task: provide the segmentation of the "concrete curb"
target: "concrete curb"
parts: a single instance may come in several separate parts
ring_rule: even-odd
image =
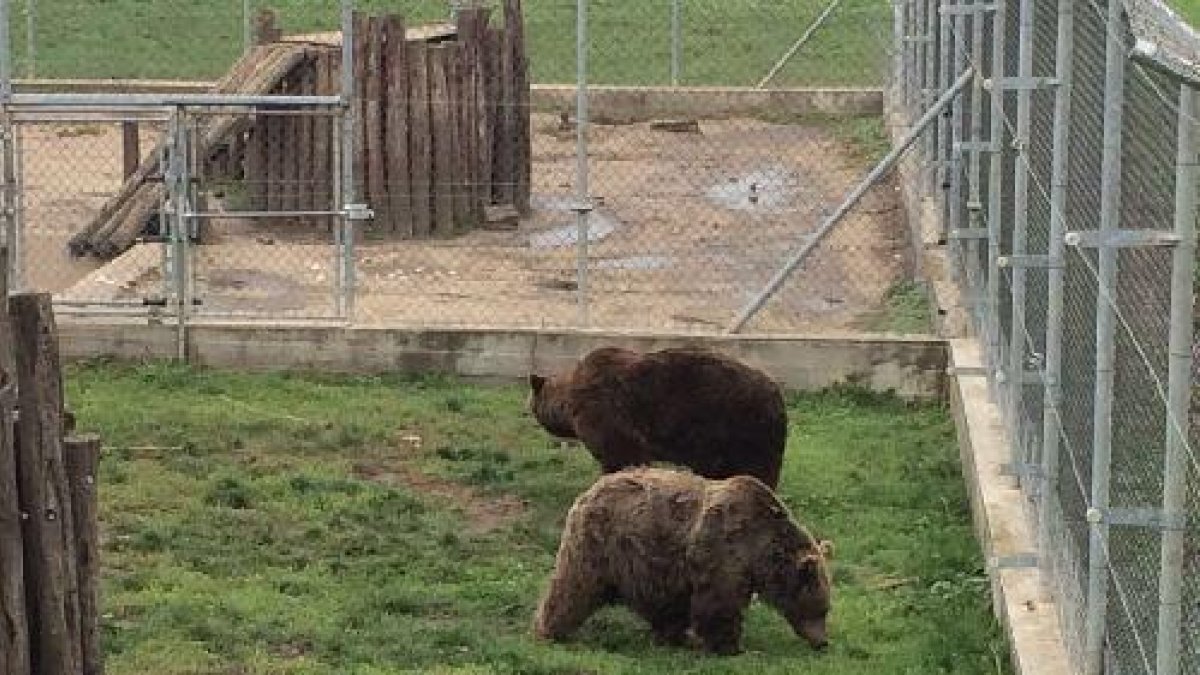
[[[1008,440],[998,407],[991,400],[982,351],[974,340],[959,339],[949,342],[951,372],[950,399],[958,434],[964,478],[968,487],[976,535],[983,548],[993,595],[993,610],[1004,628],[1010,643],[1015,671],[1021,675],[1063,675],[1073,672],[1066,652],[1058,605],[1045,599],[1043,573],[1038,566],[1036,533],[1031,526],[1023,494],[1014,479],[1003,474],[1002,466],[1010,460]]]

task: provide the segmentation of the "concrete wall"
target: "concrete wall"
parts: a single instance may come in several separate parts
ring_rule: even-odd
[[[607,332],[474,329],[407,329],[371,327],[207,324],[187,329],[188,360],[199,365],[246,370],[314,370],[351,373],[435,372],[475,379],[513,382],[524,380],[530,371],[546,373],[563,368],[593,348],[612,344],[642,350],[688,345],[706,346],[732,355],[765,370],[791,390],[814,390],[840,383],[854,383],[878,391],[893,390],[907,398],[934,399],[944,396],[946,355],[944,342],[925,338],[842,336],[803,337],[679,336]],[[175,326],[83,320],[61,317],[59,323],[64,358],[106,357],[137,360],[173,359],[177,354]]]

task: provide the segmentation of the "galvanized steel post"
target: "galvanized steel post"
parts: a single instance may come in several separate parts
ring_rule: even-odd
[[[1062,382],[1064,297],[1065,283],[1065,243],[1070,156],[1070,137],[1074,42],[1074,0],[1058,0],[1056,63],[1055,77],[1059,82],[1055,97],[1051,178],[1050,183],[1050,222],[1048,242],[1048,287],[1046,329],[1046,343],[1043,406],[1042,459],[1043,489],[1038,521],[1038,545],[1042,552],[1043,592],[1048,590],[1050,552],[1057,547],[1051,505],[1056,503],[1059,472],[1060,444],[1062,429],[1061,407],[1063,400]]]
[[[984,91],[980,72],[973,82],[971,93],[971,123],[968,140],[972,145],[968,163],[968,194],[966,208],[968,222],[971,228],[981,227],[983,164],[980,149],[984,141],[983,109]],[[973,309],[976,330],[981,334],[985,334],[985,287],[987,276],[985,270],[980,269],[980,239],[971,239],[966,243],[969,259],[967,267],[968,300]],[[975,0],[972,4],[976,9],[971,18],[971,60],[975,63],[982,63],[985,47],[983,24],[986,15],[981,5],[984,0]]]
[[[1156,675],[1177,675],[1181,669],[1183,582],[1186,531],[1182,524],[1187,515],[1189,407],[1192,387],[1191,376],[1193,361],[1192,356],[1196,238],[1198,159],[1197,117],[1200,113],[1197,93],[1188,83],[1180,86],[1178,120],[1174,228],[1179,241],[1173,252],[1171,286],[1171,300],[1166,428],[1166,446],[1163,471],[1163,515],[1168,527],[1163,532],[1159,581],[1159,606]]]
[[[986,276],[986,290],[985,333],[987,349],[987,361],[1000,375],[1004,367],[1001,361],[1000,326],[1000,299],[999,264],[1001,240],[1003,173],[1003,149],[1005,145],[1005,124],[1004,93],[1000,87],[992,87],[990,93],[991,108],[989,142],[991,146],[987,214],[987,240],[988,250]],[[1005,71],[1005,51],[1006,0],[996,0],[996,6],[991,18],[992,34],[992,71],[989,76],[993,83],[1008,75]],[[1004,379],[1001,375],[994,382]]]
[[[339,168],[341,179],[341,193],[343,215],[341,221],[340,243],[342,254],[339,276],[342,286],[342,295],[339,316],[353,321],[356,294],[355,227],[356,208],[360,206],[354,169],[355,141],[357,130],[355,117],[356,87],[354,68],[354,23],[353,18],[354,0],[341,0],[342,47],[341,86],[342,112],[340,148],[341,164]]]
[[[588,146],[589,114],[588,103],[588,49],[589,45],[588,24],[588,0],[577,0],[576,50],[577,54],[576,127],[576,149],[575,206],[577,230],[577,298],[580,325],[586,327],[590,324],[589,309],[588,272],[591,203],[589,181]]]
[[[1108,542],[1109,528],[1106,522],[1109,508],[1111,472],[1112,426],[1116,349],[1115,339],[1116,285],[1118,274],[1118,249],[1101,240],[1098,252],[1098,282],[1096,308],[1096,350],[1090,507],[1088,512],[1089,530],[1089,545],[1084,657],[1085,675],[1101,675],[1103,666],[1103,651],[1108,601]],[[1102,157],[1101,164],[1100,225],[1101,236],[1116,232],[1121,224],[1122,138],[1126,50],[1123,41],[1122,14],[1124,10],[1123,3],[1111,0],[1108,4],[1105,69]]]

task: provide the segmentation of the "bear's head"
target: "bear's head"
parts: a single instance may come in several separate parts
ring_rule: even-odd
[[[830,541],[818,541],[816,545],[798,549],[777,562],[766,576],[762,597],[785,617],[797,635],[805,640],[816,649],[824,648],[828,643],[828,637],[826,620],[831,606],[832,587],[828,563],[832,557],[833,547]]]
[[[530,393],[527,405],[532,415],[547,432],[559,438],[572,439],[576,437],[575,431],[570,412],[568,393],[560,377],[550,377],[534,374],[529,374]]]

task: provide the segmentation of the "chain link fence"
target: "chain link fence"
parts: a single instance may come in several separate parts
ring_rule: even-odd
[[[18,276],[18,288],[53,291],[72,312],[184,313],[189,319],[331,319],[371,325],[601,328],[703,332],[725,331],[753,303],[737,329],[767,332],[850,330],[921,332],[928,330],[930,309],[917,273],[919,244],[910,233],[893,181],[884,176],[844,204],[888,146],[877,87],[888,77],[893,24],[888,6],[865,0],[718,3],[698,0],[514,2],[261,2],[180,3],[176,0],[77,4],[13,0],[7,4],[14,71],[44,79],[16,82],[13,195],[19,266],[41,273]],[[144,94],[106,95],[87,104],[94,78],[131,78]],[[174,194],[167,163],[186,152],[183,196]],[[61,106],[105,134],[75,138]],[[278,103],[196,102],[208,95],[273,97]],[[306,95],[343,98],[341,107],[279,99]],[[765,293],[791,256],[803,248],[802,264]],[[65,104],[42,91],[83,91]],[[354,36],[344,69],[342,34]],[[52,199],[40,180],[56,184]]]
[[[1083,673],[1200,673],[1197,499],[1196,426],[1188,420],[1193,376],[1196,187],[1200,37],[1157,0],[1070,0],[1002,3],[901,1],[896,7],[904,47],[896,61],[901,84],[890,104],[900,120],[914,120],[960,71],[973,69],[975,84],[956,100],[945,124],[928,132],[919,159],[922,175],[948,178],[923,181],[923,195],[943,205],[948,257],[977,332],[987,347],[990,380],[1003,414],[1012,451],[1007,470],[1019,480],[1039,530],[1038,563],[1048,575],[1075,667]]]

